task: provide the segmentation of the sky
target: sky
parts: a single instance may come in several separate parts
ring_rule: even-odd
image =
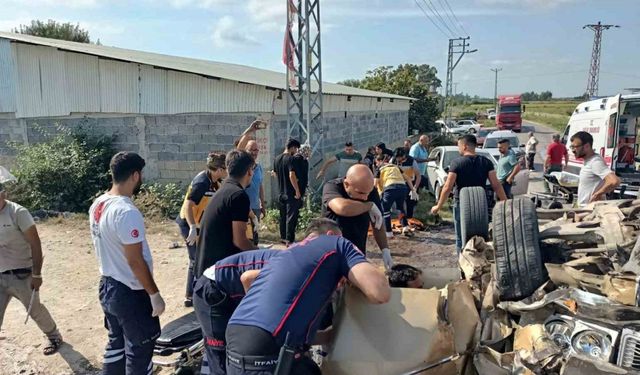
[[[490,69],[501,68],[498,78],[498,94],[549,91],[556,97],[571,97],[585,93],[593,43],[594,31],[582,29],[584,25],[599,22],[621,26],[603,32],[599,95],[622,93],[625,88],[640,86],[640,0],[321,0],[323,80],[331,82],[364,77],[367,71],[379,66],[409,63],[434,65],[444,86],[446,74],[448,38],[470,36],[470,47],[479,51],[464,56],[452,74],[457,92],[492,98],[494,90],[494,74]],[[285,22],[286,0],[15,0],[0,0],[0,30],[6,31],[35,19],[73,22],[88,30],[93,41],[99,39],[104,45],[246,65],[283,72],[282,51]]]

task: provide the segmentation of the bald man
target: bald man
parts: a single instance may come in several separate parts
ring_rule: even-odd
[[[251,210],[250,217],[253,230],[253,243],[257,246],[259,242],[258,233],[258,226],[261,216],[264,217],[266,210],[266,204],[263,185],[263,168],[258,162],[259,151],[260,151],[258,144],[255,140],[255,131],[266,127],[266,122],[259,120],[255,120],[243,133],[238,142],[237,148],[248,152],[253,158],[255,162],[251,184],[245,190],[250,200],[250,208]]]
[[[389,270],[392,264],[385,231],[382,224],[381,203],[379,195],[374,186],[374,177],[370,169],[365,164],[356,164],[349,168],[345,177],[327,181],[323,187],[322,202],[322,215],[337,222],[345,238],[349,240],[359,248],[366,255],[366,246],[369,224],[373,226],[374,237],[383,254],[384,265]]]
[[[426,174],[426,165],[429,153],[428,150],[430,140],[428,135],[421,135],[416,143],[412,145],[409,152],[410,156],[414,158],[418,164],[418,167],[423,175]]]

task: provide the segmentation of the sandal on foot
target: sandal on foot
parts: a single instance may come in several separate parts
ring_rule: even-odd
[[[48,356],[57,353],[59,349],[63,342],[62,337],[57,337],[59,338],[50,338],[48,339],[48,343],[43,349],[43,354]]]

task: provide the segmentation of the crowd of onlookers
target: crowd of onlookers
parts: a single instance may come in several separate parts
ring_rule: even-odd
[[[346,282],[362,291],[370,303],[386,303],[390,297],[390,287],[422,287],[421,270],[408,265],[394,264],[388,240],[396,234],[413,237],[412,219],[423,187],[429,187],[428,173],[430,138],[424,134],[415,142],[408,139],[393,151],[382,142],[370,147],[363,157],[351,141],[321,165],[312,184],[309,177],[310,146],[288,138],[281,154],[277,155],[268,173],[258,161],[260,150],[254,134],[267,124],[257,120],[243,132],[231,152],[209,152],[205,169],[192,178],[176,222],[186,244],[189,261],[184,306],[194,308],[203,333],[206,353],[202,374],[272,374],[277,366],[290,366],[292,374],[316,374],[320,371],[306,354],[310,345],[330,340],[333,315],[331,300],[336,288],[344,287]],[[154,344],[160,333],[159,317],[166,305],[154,280],[154,269],[142,215],[131,199],[141,189],[145,160],[133,152],[118,152],[111,160],[112,187],[93,202],[89,212],[91,235],[100,270],[99,298],[109,339],[104,354],[103,374],[151,374]],[[41,304],[37,293],[42,283],[42,252],[39,237],[31,214],[19,204],[7,200],[5,190],[0,183],[0,325],[10,298],[19,298],[48,340],[43,350],[47,356],[58,351],[63,339],[48,310]],[[488,180],[498,200],[511,199],[511,189],[522,164],[506,139],[498,141],[499,156],[495,162],[476,153],[477,139],[470,133],[456,140],[460,157],[451,160],[445,184],[430,212],[436,216],[453,193],[453,212],[457,251],[461,252],[460,193],[466,187],[485,187]],[[618,177],[593,150],[591,134],[580,132],[572,136],[570,148],[576,158],[583,160],[578,187],[578,203],[585,204],[603,199],[621,183]],[[259,227],[268,207],[264,187],[266,177],[277,179],[276,205],[280,213],[279,237],[286,250],[260,248]],[[312,185],[321,185],[322,210],[302,238],[296,237],[300,209]],[[568,162],[568,151],[555,134],[544,161],[544,173],[564,170]],[[370,231],[381,253],[386,274],[381,272],[367,260],[367,241]],[[526,168],[533,170],[539,140],[530,132],[525,151]],[[325,179],[329,165],[338,164],[335,178]],[[396,227],[392,219],[394,206],[398,214]]]

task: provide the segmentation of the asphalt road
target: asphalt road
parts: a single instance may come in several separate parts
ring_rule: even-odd
[[[530,173],[529,193],[538,192],[544,192],[542,173],[544,159],[548,145],[552,142],[552,138],[553,134],[558,133],[555,129],[523,120],[523,127],[522,132],[517,135],[523,145],[528,139],[528,132],[533,131],[539,142],[537,148],[537,152],[534,164],[536,171]]]

